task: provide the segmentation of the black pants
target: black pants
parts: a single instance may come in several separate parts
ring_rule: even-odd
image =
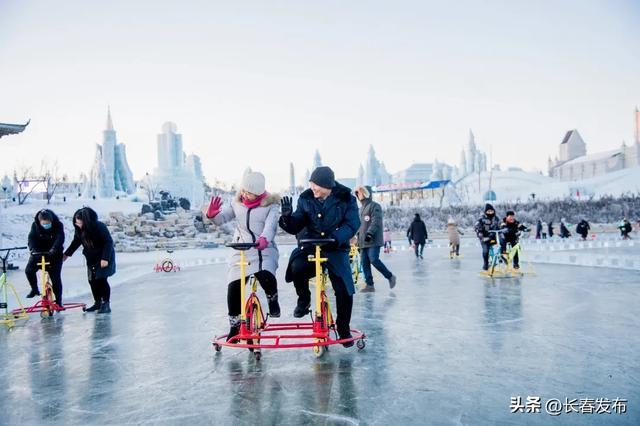
[[[450,252],[456,254],[456,256],[460,256],[459,255],[460,244],[456,244],[450,243]]]
[[[242,307],[245,301],[240,300],[241,288],[240,283],[240,279],[229,282],[227,294],[228,314],[230,316],[237,316],[241,314]],[[267,295],[267,296],[271,296],[277,293],[277,281],[275,276],[270,272],[266,270],[262,270],[255,273],[254,275]],[[248,284],[249,277],[247,277],[247,282]]]
[[[517,240],[513,241],[509,241],[503,240],[501,242],[501,249],[503,254],[506,254],[507,247],[507,243],[511,244],[511,247],[515,246],[518,242]],[[516,252],[513,259],[513,266],[518,268],[519,264],[519,256],[517,252]]]
[[[110,302],[110,286],[106,278],[91,278],[89,282],[94,300],[96,304],[103,302]]]
[[[484,270],[488,270],[489,266],[489,253],[491,245],[492,245],[490,241],[481,241],[482,252],[483,262],[483,268]]]
[[[61,277],[62,261],[61,259],[47,259],[47,262],[51,262],[45,268],[49,275],[54,295],[57,303],[62,305],[62,289],[63,289]],[[38,291],[38,284],[37,277],[41,267],[37,265],[42,258],[31,256],[25,268],[25,274],[32,290]]]
[[[337,313],[336,322],[337,330],[340,336],[348,336],[350,332],[350,321],[353,303],[353,297],[348,291],[345,283],[339,276],[333,273],[329,264],[328,271],[336,299],[336,305]],[[298,298],[298,304],[306,306],[311,300],[311,294],[309,288],[309,279],[315,277],[315,265],[311,262],[309,262],[306,256],[299,256],[293,260],[290,266],[294,284]]]
[[[422,256],[424,251],[425,243],[414,243],[414,245],[415,253],[416,257]]]

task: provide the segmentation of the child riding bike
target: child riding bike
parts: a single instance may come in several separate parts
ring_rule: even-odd
[[[519,236],[521,232],[529,232],[529,228],[519,223],[516,219],[514,210],[508,210],[499,228],[506,230],[500,237],[500,244],[502,253],[506,253],[506,247],[508,242],[513,247],[519,242]],[[517,251],[513,258],[513,268],[517,270],[519,267],[519,257]]]

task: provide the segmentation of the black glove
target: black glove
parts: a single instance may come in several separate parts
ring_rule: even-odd
[[[367,242],[367,243],[372,241],[373,237],[371,234],[367,233],[365,236],[364,241]]]
[[[287,196],[286,196],[282,198],[281,203],[281,212],[282,216],[284,216],[288,217],[292,215],[293,211],[292,198]]]

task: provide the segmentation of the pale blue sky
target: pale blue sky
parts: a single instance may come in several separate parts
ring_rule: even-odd
[[[219,2],[215,1],[38,1],[0,0],[0,121],[19,122],[31,117],[32,123],[26,133],[0,140],[0,174],[20,164],[39,164],[41,156],[57,160],[72,176],[88,170],[104,126],[107,103],[111,106],[119,141],[127,144],[130,164],[137,178],[156,165],[156,136],[164,120],[176,121],[187,151],[201,155],[206,177],[232,181],[249,165],[265,172],[274,190],[287,184],[289,160],[297,164],[299,177],[310,164],[315,147],[339,176],[354,176],[371,143],[392,173],[408,166],[411,162],[438,159],[456,164],[471,127],[482,150],[492,147],[494,163],[546,170],[546,158],[556,151],[566,129],[578,128],[591,152],[610,149],[633,139],[633,110],[640,101],[640,7],[639,1],[336,1]]]

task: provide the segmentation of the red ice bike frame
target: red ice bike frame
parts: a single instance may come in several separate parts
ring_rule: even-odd
[[[351,329],[351,337],[344,339],[339,339],[335,330],[335,325],[331,311],[329,299],[326,294],[325,289],[328,279],[327,274],[322,265],[327,259],[321,257],[321,246],[334,241],[330,239],[310,239],[300,241],[301,244],[310,244],[315,246],[315,254],[309,257],[309,261],[315,263],[315,310],[310,322],[302,322],[267,324],[268,317],[265,317],[258,297],[256,293],[257,285],[255,277],[250,277],[251,291],[242,309],[240,331],[237,335],[226,341],[227,335],[223,335],[216,338],[212,342],[215,350],[219,352],[223,346],[250,349],[258,361],[261,357],[261,349],[312,348],[317,357],[321,357],[330,345],[341,344],[355,341],[358,349],[364,349],[366,336],[361,330]],[[246,283],[246,268],[248,264],[245,260],[244,251],[256,246],[251,243],[227,244],[227,246],[241,251],[241,258],[239,264],[240,270],[241,300],[245,300],[244,288]],[[335,338],[330,337],[333,330]]]
[[[41,300],[32,306],[24,309],[27,313],[32,313],[39,312],[42,318],[51,317],[56,312],[64,311],[68,309],[81,308],[84,310],[86,308],[86,304],[82,303],[68,303],[61,306],[56,303],[51,284],[49,275],[45,267],[51,263],[46,261],[46,259],[49,254],[48,252],[33,252],[32,256],[41,256],[41,260],[37,265],[41,267],[41,283],[43,288]],[[14,313],[19,312],[19,310],[15,310],[11,312]]]

